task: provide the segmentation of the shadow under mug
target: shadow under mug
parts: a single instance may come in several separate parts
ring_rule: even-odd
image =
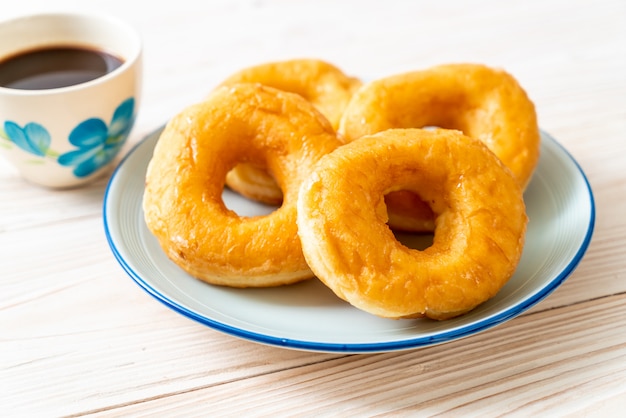
[[[66,188],[79,186],[91,182],[108,171],[127,139],[136,118],[140,100],[142,76],[142,43],[139,35],[131,26],[111,16],[67,13],[53,13],[21,17],[0,23],[0,69],[13,58],[32,51],[72,48],[109,54],[118,58],[122,63],[118,67],[92,80],[55,88],[30,89],[0,86],[0,151],[18,170],[22,177],[32,183],[51,188]]]

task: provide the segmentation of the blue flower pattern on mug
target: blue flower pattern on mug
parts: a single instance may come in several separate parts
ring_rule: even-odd
[[[33,154],[40,157],[51,156],[57,156],[54,152],[49,149],[51,141],[51,137],[48,131],[40,124],[33,122],[29,122],[22,127],[12,121],[5,121],[4,126],[4,137],[26,152]]]
[[[77,125],[69,135],[69,142],[78,149],[62,154],[58,159],[58,163],[64,166],[74,167],[73,172],[76,177],[86,177],[107,164],[113,159],[125,142],[134,122],[134,108],[135,102],[134,98],[129,98],[120,104],[115,111],[109,126],[100,118],[90,118]]]

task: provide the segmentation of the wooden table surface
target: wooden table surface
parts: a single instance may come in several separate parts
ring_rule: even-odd
[[[552,134],[576,159],[588,177],[595,196],[597,215],[594,235],[586,255],[572,275],[553,294],[517,318],[468,338],[420,349],[374,354],[319,353],[282,349],[239,339],[192,321],[157,302],[130,279],[113,256],[103,230],[102,204],[108,177],[80,190],[52,191],[26,184],[8,163],[0,159],[0,416],[434,416],[618,416],[626,406],[626,135],[626,2],[619,0],[545,0],[532,2],[472,1],[310,1],[262,0],[165,2],[22,0],[3,2],[0,18],[51,10],[98,11],[119,16],[137,27],[144,39],[144,89],[139,115],[125,152],[183,108],[203,98],[222,78],[245,66],[278,59],[316,57],[335,63],[347,72],[367,79],[450,62],[478,62],[508,70],[520,81],[536,105],[541,127]]]

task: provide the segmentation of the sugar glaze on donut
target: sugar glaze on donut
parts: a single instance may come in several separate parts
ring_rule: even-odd
[[[158,141],[147,171],[143,205],[146,223],[170,259],[190,274],[209,283],[237,287],[264,287],[293,283],[313,276],[303,256],[296,226],[296,202],[301,181],[310,173],[317,161],[340,145],[332,126],[309,102],[298,95],[254,84],[238,84],[217,89],[206,101],[190,106],[177,115],[167,124]],[[226,207],[221,197],[227,172],[240,162],[253,164],[271,173],[284,194],[283,204],[267,216],[241,217]]]
[[[320,59],[302,58],[264,63],[248,67],[238,71],[227,78],[219,85],[226,86],[241,83],[257,83],[285,91],[298,94],[313,104],[329,121],[334,129],[338,128],[341,117],[353,94],[363,84],[358,78],[349,76],[336,66]],[[230,188],[246,197],[268,204],[280,204],[283,197],[280,189],[272,177],[265,172],[251,165],[245,164],[239,164],[228,173],[226,183]]]
[[[460,130],[466,135],[480,140],[485,143],[512,172],[523,190],[527,186],[538,163],[540,147],[540,134],[534,105],[524,90],[514,77],[505,71],[478,64],[447,64],[390,76],[366,83],[353,96],[340,121],[339,132],[347,143],[362,136],[394,128],[421,128],[429,126]],[[390,225],[399,229],[418,231],[427,231],[433,227],[432,217],[420,202],[411,203],[409,194],[389,196]]]
[[[424,316],[435,319],[446,319],[465,313],[494,296],[513,274],[520,259],[524,243],[527,220],[521,187],[508,168],[481,142],[454,130],[392,129],[372,135],[367,135],[341,147],[323,158],[302,185],[298,202],[298,230],[306,259],[316,276],[340,297],[361,310],[386,318],[411,318]],[[422,251],[408,248],[397,241],[387,224],[383,195],[398,189],[409,190],[428,202],[436,216],[433,244]]]

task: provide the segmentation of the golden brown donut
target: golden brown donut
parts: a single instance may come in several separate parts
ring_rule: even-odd
[[[337,67],[327,62],[317,59],[295,59],[266,63],[246,68],[237,72],[226,79],[220,85],[231,85],[244,82],[249,83],[258,83],[285,91],[299,94],[313,104],[330,122],[333,128],[337,128],[343,112],[353,94],[362,84],[360,80],[347,75]],[[282,193],[273,179],[260,169],[249,165],[238,165],[227,175],[226,184],[232,189],[247,197],[269,204],[279,204],[282,200]]]
[[[540,137],[534,105],[518,82],[509,74],[504,71],[477,64],[448,64],[380,79],[368,83],[355,93],[340,122],[339,132],[348,142],[360,137],[393,128],[420,128],[430,126],[460,130],[467,135],[481,140],[510,168],[522,188],[527,187],[539,159]],[[423,230],[428,221],[399,206],[396,214],[395,203],[390,205],[390,225],[402,229]],[[403,200],[396,196],[394,200]]]
[[[205,102],[188,107],[170,121],[160,136],[148,167],[143,205],[146,223],[170,259],[190,274],[208,283],[238,287],[264,287],[291,283],[313,276],[303,256],[296,226],[296,202],[300,183],[320,157],[334,150],[340,143],[328,121],[307,101],[298,95],[254,84],[241,84],[217,89]],[[282,206],[267,216],[241,217],[226,207],[221,197],[227,172],[239,162],[253,163],[267,170],[275,177],[285,196]]]
[[[424,316],[435,319],[447,319],[467,312],[495,295],[513,274],[520,259],[524,243],[527,220],[521,187],[511,173],[483,143],[454,130],[392,129],[377,134],[365,136],[341,147],[321,159],[315,170],[303,183],[299,194],[297,224],[305,257],[316,276],[340,297],[361,310],[386,318],[410,318]],[[436,216],[436,227],[432,246],[421,251],[409,248],[399,243],[386,223],[386,214],[380,210],[385,194],[396,189],[411,190],[429,202]]]
[[[298,94],[313,104],[330,122],[333,127],[337,129],[344,110],[356,90],[363,84],[358,78],[346,75],[343,71],[334,65],[320,59],[293,59],[291,60],[279,61],[260,64],[243,69],[233,74],[219,85],[226,86],[241,83],[258,83],[281,90]]]

